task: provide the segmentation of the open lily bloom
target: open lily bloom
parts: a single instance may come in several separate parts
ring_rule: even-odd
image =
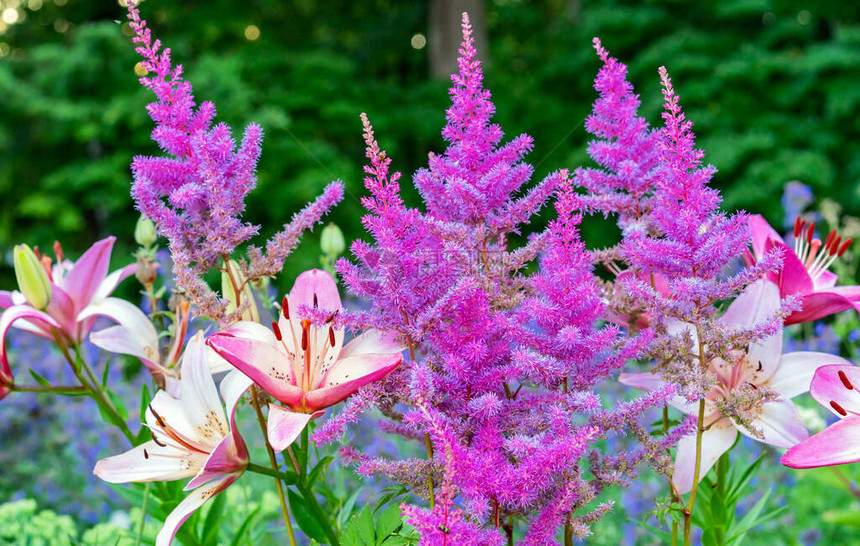
[[[815,400],[839,417],[841,419],[821,432],[794,446],[781,458],[781,464],[794,468],[810,468],[851,463],[860,461],[860,391],[856,390],[860,382],[860,367],[849,365],[832,365],[824,366],[816,370],[809,392]]]
[[[270,442],[275,449],[284,449],[286,440],[292,441],[310,419],[320,414],[322,410],[347,398],[363,386],[383,377],[401,364],[403,346],[396,343],[394,337],[371,329],[343,346],[344,330],[329,323],[318,327],[310,319],[299,320],[289,314],[301,307],[316,307],[336,313],[342,306],[335,282],[331,275],[321,270],[309,270],[298,277],[288,297],[283,300],[282,314],[271,330],[255,323],[241,322],[229,330],[209,336],[207,342],[214,350],[268,393],[290,409],[271,404],[268,425]]]
[[[709,366],[716,379],[716,385],[706,394],[704,427],[699,478],[703,478],[723,453],[733,445],[739,431],[749,437],[780,448],[789,448],[808,438],[808,433],[800,419],[795,406],[790,399],[809,390],[813,375],[819,366],[831,364],[851,364],[840,357],[824,353],[810,352],[796,352],[782,355],[782,332],[749,345],[748,351],[738,351],[733,360],[714,359]],[[779,308],[780,298],[776,284],[761,279],[749,287],[729,306],[721,320],[728,328],[751,328],[776,314]],[[752,417],[751,423],[764,437],[759,437],[720,412],[718,403],[729,398],[736,389],[767,388],[779,395],[777,400],[762,404]],[[673,480],[680,493],[686,493],[692,489],[695,466],[696,442],[695,433],[681,439],[678,445]],[[663,385],[660,376],[648,373],[625,373],[620,376],[621,383],[642,389],[653,390]],[[676,397],[669,402],[674,407],[689,415],[698,415],[698,402],[689,403],[683,397]],[[696,343],[694,330],[686,324],[680,324],[677,331],[688,330]]]
[[[159,546],[170,544],[178,529],[187,518],[207,500],[231,485],[245,470],[249,461],[248,449],[235,426],[235,407],[252,381],[238,372],[231,373],[221,382],[220,391],[227,408],[227,419],[205,359],[205,348],[202,333],[198,333],[189,342],[183,358],[182,398],[175,398],[162,390],[157,393],[146,412],[146,424],[150,428],[153,439],[119,455],[100,460],[93,471],[97,476],[110,483],[164,481],[193,478],[184,489],[192,491],[168,516],[155,542]]]
[[[157,331],[148,317],[136,306],[124,300],[113,298],[108,298],[92,304],[78,318],[85,318],[90,316],[103,315],[112,317],[118,324],[92,333],[90,339],[93,344],[109,352],[131,355],[139,359],[160,383],[162,378],[165,387],[170,394],[177,395],[176,386],[180,371],[177,365],[189,323],[188,303],[184,303],[178,308],[176,331],[172,345],[166,355],[162,355]],[[209,347],[204,346],[205,358],[211,374],[232,370],[232,366]]]
[[[814,237],[814,222],[808,225],[798,217],[794,230],[795,242],[794,248],[790,248],[775,230],[759,215],[751,215],[749,220],[754,259],[758,260],[773,248],[783,249],[783,267],[781,271],[768,273],[768,278],[778,286],[782,297],[798,294],[802,297],[802,309],[791,314],[785,321],[785,325],[812,321],[851,308],[860,309],[860,286],[836,286],[837,276],[827,269],[846,252],[851,243],[850,238],[844,241],[833,230],[824,242]]]
[[[108,274],[108,270],[114,237],[109,237],[94,244],[75,262],[64,260],[58,247],[58,262],[50,269],[49,276],[51,291],[50,301],[45,311],[40,311],[29,304],[20,292],[0,291],[0,307],[6,308],[0,320],[0,330],[5,338],[5,326],[21,319],[15,326],[49,339],[55,339],[50,328],[55,328],[65,341],[72,344],[77,344],[84,340],[91,330],[96,319],[93,313],[88,313],[90,306],[107,299],[121,281],[134,273],[136,265],[132,264]]]

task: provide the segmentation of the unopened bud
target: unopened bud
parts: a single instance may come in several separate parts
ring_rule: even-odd
[[[151,287],[156,278],[158,265],[152,258],[144,253],[138,253],[135,274],[136,279],[145,287]]]
[[[44,266],[31,248],[24,244],[14,246],[14,267],[19,289],[28,303],[38,309],[44,309],[48,305],[51,295],[51,284]]]
[[[330,223],[323,228],[321,235],[321,249],[324,255],[331,257],[338,257],[343,253],[346,247],[344,236],[340,228],[335,223]]]
[[[242,315],[242,320],[259,322],[259,315],[250,284],[246,282],[245,278],[241,271],[237,262],[231,259],[227,261],[225,271],[222,272],[222,293],[228,301],[227,313],[235,311],[239,305],[248,305]],[[240,291],[237,297],[236,287],[241,287]]]
[[[134,231],[134,237],[137,244],[145,248],[151,247],[157,239],[156,227],[153,221],[141,214]]]

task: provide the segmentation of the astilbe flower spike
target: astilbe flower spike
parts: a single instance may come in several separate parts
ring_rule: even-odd
[[[585,124],[586,130],[597,138],[588,144],[588,154],[604,169],[578,168],[575,174],[576,183],[588,191],[582,200],[590,209],[600,211],[605,214],[616,213],[621,229],[644,229],[638,220],[649,212],[649,198],[655,183],[655,177],[660,166],[659,131],[650,129],[646,120],[637,114],[641,101],[626,78],[627,67],[609,54],[598,38],[594,38],[594,47],[603,64],[595,80],[594,87],[600,93]]]
[[[538,516],[527,530],[528,541],[537,544],[554,535],[562,524],[586,533],[591,516],[574,517],[605,485],[621,482],[632,473],[616,464],[634,464],[664,451],[666,444],[653,443],[639,453],[611,460],[597,455],[594,460],[605,466],[598,479],[587,482],[578,463],[607,431],[635,424],[636,416],[647,407],[660,404],[674,392],[671,388],[617,411],[605,411],[591,388],[640,350],[643,342],[620,343],[617,328],[596,329],[596,322],[603,311],[598,286],[577,230],[579,202],[564,171],[551,174],[528,190],[524,189],[533,169],[521,161],[532,142],[526,135],[502,145],[502,129],[489,121],[494,110],[476,55],[468,17],[464,15],[458,74],[452,76],[451,105],[443,135],[449,145],[443,154],[430,154],[428,169],[420,169],[413,178],[426,206],[425,212],[407,207],[399,195],[399,173],[390,174],[390,159],[379,147],[367,117],[362,115],[368,158],[364,222],[373,242],[356,241],[351,247],[357,262],[339,261],[338,272],[352,292],[370,301],[371,310],[344,316],[353,327],[371,325],[399,332],[410,349],[411,362],[385,379],[385,396],[374,388],[361,390],[344,418],[323,426],[319,439],[330,439],[363,409],[374,402],[395,424],[381,428],[430,442],[432,461],[390,461],[362,455],[352,447],[344,452],[363,474],[380,472],[409,483],[415,492],[434,499],[433,507],[404,505],[404,515],[422,532],[422,544],[503,543],[501,524],[508,516]],[[558,221],[519,248],[507,242],[541,207],[553,192],[559,189]],[[540,274],[528,277],[522,270],[542,253]]]
[[[257,233],[258,227],[242,221],[245,197],[256,185],[256,168],[261,149],[262,129],[253,123],[248,126],[238,147],[232,137],[230,128],[223,123],[212,125],[216,113],[214,104],[207,101],[196,106],[190,83],[184,80],[181,65],[173,66],[169,48],[162,49],[159,39],[154,41],[134,2],[129,2],[129,15],[137,51],[143,58],[142,65],[150,74],[141,78],[142,85],[152,91],[158,99],[146,108],[156,125],[151,136],[167,157],[136,156],[132,165],[134,180],[132,194],[140,211],[157,224],[159,232],[167,238],[174,262],[177,283],[204,315],[228,323],[241,316],[242,308],[234,311],[229,320],[224,320],[228,302],[219,298],[201,278],[209,269],[221,267],[236,248]],[[286,257],[295,246],[303,230],[311,228],[343,196],[343,186],[339,181],[328,185],[318,200],[299,213],[268,243],[265,255],[260,249],[251,249],[251,263],[242,263],[242,275],[249,281],[278,274]]]

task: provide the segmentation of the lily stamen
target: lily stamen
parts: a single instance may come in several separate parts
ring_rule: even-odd
[[[831,230],[824,242],[814,236],[815,223],[811,222],[807,225],[799,216],[796,220],[794,230],[795,242],[794,251],[813,281],[830,268],[833,263],[846,252],[853,241],[849,238],[844,241],[837,234],[836,230]]]
[[[150,402],[149,409],[150,411],[156,419],[157,423],[162,430],[164,434],[185,448],[203,454],[209,455],[209,453],[198,448],[192,445],[187,441],[177,432],[173,428],[168,426],[166,422],[153,408]],[[151,436],[155,439],[155,433]]]

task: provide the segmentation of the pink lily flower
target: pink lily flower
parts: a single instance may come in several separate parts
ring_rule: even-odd
[[[753,439],[781,448],[789,448],[808,438],[808,433],[801,421],[791,398],[808,390],[815,370],[825,364],[851,364],[837,356],[815,352],[796,352],[782,355],[782,332],[749,345],[747,351],[737,351],[736,357],[729,361],[717,358],[709,363],[717,383],[705,396],[705,415],[699,478],[703,478],[724,452],[731,448],[739,432]],[[729,328],[753,328],[756,324],[774,316],[781,304],[778,289],[772,282],[760,280],[747,288],[729,307],[721,319],[722,323]],[[717,403],[732,396],[733,391],[752,387],[756,389],[766,388],[779,394],[778,400],[764,403],[750,424],[764,436],[760,437],[721,413]],[[681,495],[692,489],[695,466],[696,442],[695,433],[681,439],[677,448],[673,481]],[[623,384],[652,391],[664,385],[660,377],[650,373],[622,373],[619,379]],[[669,404],[689,415],[698,415],[698,402],[689,403],[684,397],[675,397]],[[696,344],[695,331],[690,324],[679,324],[676,332],[689,331]]]
[[[371,329],[343,346],[344,328],[336,328],[330,323],[318,326],[308,319],[300,320],[291,316],[290,309],[297,310],[303,306],[320,308],[337,313],[342,306],[335,282],[331,275],[321,270],[309,270],[298,277],[288,297],[284,297],[280,319],[272,324],[272,330],[252,322],[241,322],[229,330],[209,336],[207,342],[214,350],[268,393],[290,409],[270,403],[268,423],[268,433],[271,446],[277,450],[283,450],[311,419],[322,414],[324,409],[349,397],[362,386],[382,378],[400,365],[402,346],[395,342],[393,337]]]
[[[851,243],[851,239],[842,240],[833,230],[824,242],[814,236],[814,222],[809,224],[798,218],[795,225],[794,234],[795,239],[794,248],[790,248],[775,230],[759,215],[751,215],[749,220],[753,251],[752,261],[758,260],[775,247],[783,250],[783,269],[777,273],[769,272],[766,277],[779,287],[781,298],[798,294],[802,296],[802,309],[791,314],[785,321],[786,325],[811,321],[851,308],[860,309],[860,286],[835,286],[838,277],[827,269],[846,252]]]
[[[153,439],[122,454],[100,460],[93,471],[96,476],[110,483],[165,481],[192,478],[184,490],[193,490],[168,516],[156,540],[156,546],[170,545],[179,528],[196,509],[237,480],[249,464],[249,454],[245,443],[235,426],[235,407],[252,382],[238,372],[229,374],[220,384],[221,396],[226,404],[228,420],[205,360],[205,347],[202,333],[198,333],[189,342],[183,358],[183,374],[181,380],[182,398],[176,398],[161,390],[154,397],[146,414],[146,424],[152,433]]]
[[[826,429],[789,449],[781,459],[783,465],[794,468],[811,468],[851,463],[860,461],[860,392],[856,389],[860,382],[860,368],[849,363],[848,365],[830,365],[817,368],[809,391],[813,398],[841,419]]]
[[[0,317],[0,400],[9,391],[4,386],[12,385],[12,377],[5,346],[5,338],[10,327],[14,326],[51,340],[55,339],[52,330],[56,331],[65,343],[76,345],[87,337],[96,319],[90,311],[93,305],[106,301],[120,301],[109,296],[121,281],[134,273],[136,265],[132,264],[107,274],[114,237],[109,237],[96,243],[75,262],[64,260],[59,244],[55,246],[58,261],[48,272],[51,290],[50,302],[44,312],[28,304],[20,292],[0,291],[0,307],[5,308]],[[111,313],[99,313],[112,318],[116,319]],[[51,260],[46,256],[42,256],[43,263]]]
[[[91,305],[107,299],[120,282],[135,272],[136,264],[132,264],[108,274],[111,252],[115,237],[109,237],[94,244],[75,262],[64,260],[59,245],[56,246],[58,261],[48,272],[51,288],[50,302],[44,312],[32,307],[19,292],[0,291],[0,307],[6,308],[0,323],[11,323],[19,319],[26,319],[18,327],[49,339],[55,339],[49,327],[57,328],[65,341],[71,344],[77,344],[84,340],[92,328],[96,317],[86,313]],[[51,262],[46,256],[42,256],[43,261]],[[10,318],[5,317],[11,311]]]

